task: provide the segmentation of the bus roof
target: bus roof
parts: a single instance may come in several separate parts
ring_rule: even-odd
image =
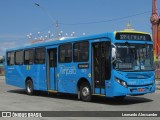
[[[41,42],[33,43],[24,45],[24,46],[12,48],[8,48],[6,51],[18,50],[23,49],[27,49],[35,47],[51,46],[54,45],[62,44],[72,42],[83,41],[87,40],[91,40],[101,38],[106,38],[115,37],[116,33],[120,32],[133,33],[147,34],[151,35],[149,33],[137,31],[132,30],[128,31],[130,30],[124,30],[122,31],[108,32],[100,34],[86,36],[78,37],[70,37],[62,39],[52,40],[45,41]]]
[[[103,34],[91,35],[89,36],[75,37],[64,38],[64,39],[51,40],[40,42],[28,44],[25,45],[20,47],[8,48],[6,51],[16,50],[21,49],[26,49],[24,48],[28,49],[26,48],[39,47],[48,46],[62,44],[72,42],[82,41],[95,39],[102,38],[106,38],[108,33],[101,33]]]

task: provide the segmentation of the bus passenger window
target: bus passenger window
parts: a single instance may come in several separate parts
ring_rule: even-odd
[[[89,54],[88,50],[89,52],[89,44],[86,40],[85,42],[78,42],[74,44],[74,62],[87,62],[88,60]]]
[[[34,50],[32,49],[28,49],[30,50],[25,50],[24,55],[24,63],[25,65],[29,65],[33,64],[34,56]]]
[[[71,43],[69,44],[60,45],[59,50],[59,62],[63,62],[61,63],[66,62],[71,62],[72,60],[72,44]]]
[[[14,52],[8,52],[7,55],[7,65],[14,65]]]
[[[36,48],[35,51],[35,64],[44,64],[45,62],[45,48]]]
[[[15,64],[18,65],[22,65],[23,63],[23,51],[22,50],[20,51],[15,52]]]

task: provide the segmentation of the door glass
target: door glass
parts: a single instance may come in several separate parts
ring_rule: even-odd
[[[57,65],[57,58],[56,49],[52,49],[54,50],[50,50],[49,55],[49,59],[50,67],[56,67]]]
[[[105,80],[109,80],[110,78],[111,71],[110,68],[110,42],[100,42],[98,43],[94,43],[93,46],[93,61],[94,67],[93,65],[94,70],[93,68],[94,72],[94,83],[96,88],[104,88],[105,86]]]

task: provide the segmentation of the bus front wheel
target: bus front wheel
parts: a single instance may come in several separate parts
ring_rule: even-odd
[[[91,94],[91,90],[90,87],[88,83],[82,83],[80,87],[80,94],[81,100],[85,101],[86,102],[92,101],[91,100],[91,96],[92,98]]]
[[[29,95],[33,95],[33,90],[34,92],[33,88],[33,84],[31,80],[27,80],[26,85],[26,93]]]

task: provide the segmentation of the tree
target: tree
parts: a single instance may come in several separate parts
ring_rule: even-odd
[[[3,62],[3,57],[0,57],[0,64],[4,63]]]

